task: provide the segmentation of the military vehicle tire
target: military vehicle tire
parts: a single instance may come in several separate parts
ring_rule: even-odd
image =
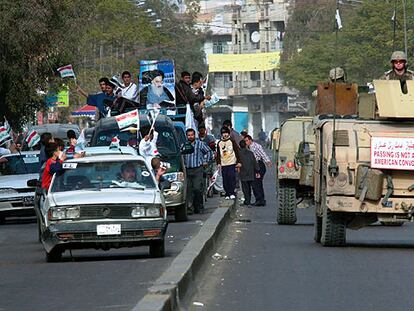
[[[49,262],[59,262],[61,260],[62,256],[62,251],[60,249],[54,248],[56,249],[52,249],[51,252],[47,252],[45,253],[46,257],[46,261]]]
[[[277,220],[278,224],[283,225],[292,225],[296,223],[297,219],[296,211],[297,205],[296,191],[297,192],[295,185],[293,183],[279,182],[278,193],[278,203]]]
[[[315,230],[314,238],[315,242],[319,243],[321,242],[322,230],[322,217],[315,215],[314,232]]]
[[[4,215],[0,215],[0,225],[3,224],[5,224],[6,220],[6,217]]]
[[[155,241],[150,244],[149,248],[150,256],[156,258],[164,257],[165,255],[165,244],[164,240],[160,241]]]
[[[183,204],[175,207],[174,216],[176,222],[184,222],[188,220],[188,216],[187,211],[188,206],[187,202]]]
[[[324,246],[344,246],[346,242],[346,227],[345,222],[341,214],[331,211],[325,206],[323,208],[322,226],[321,243]]]

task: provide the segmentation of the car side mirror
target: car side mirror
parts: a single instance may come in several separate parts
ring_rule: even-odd
[[[165,180],[161,182],[160,181],[159,186],[160,190],[163,191],[171,188],[171,183],[167,180]]]
[[[185,155],[186,154],[190,154],[194,153],[194,147],[191,143],[187,141],[188,142],[183,143],[182,147],[181,148],[181,154]]]
[[[28,180],[27,183],[27,187],[37,187],[38,181],[37,179],[30,179],[32,180]]]

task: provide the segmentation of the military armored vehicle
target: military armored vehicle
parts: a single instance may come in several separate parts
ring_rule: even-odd
[[[358,229],[378,221],[386,223],[398,223],[414,220],[414,81],[405,81],[409,92],[405,92],[399,80],[374,80],[375,94],[360,94],[358,109],[358,116],[318,116],[314,123],[315,131],[314,194],[316,208],[315,231],[315,241],[325,246],[341,246],[346,244],[346,228]]]
[[[277,173],[276,174],[278,194],[277,223],[280,224],[291,225],[296,223],[297,219],[296,211],[298,201],[312,198],[313,192],[313,172],[312,172],[314,152],[314,135],[312,125],[313,117],[295,117],[285,121],[280,128],[273,133],[273,139],[272,148],[274,152],[274,158],[276,162]]]

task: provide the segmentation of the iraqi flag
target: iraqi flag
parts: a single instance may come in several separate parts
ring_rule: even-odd
[[[1,126],[0,129],[0,146],[1,146],[8,142],[12,140],[12,138],[8,130],[5,126]]]
[[[60,74],[62,78],[71,77],[76,78],[75,75],[72,65],[69,65],[58,68],[57,70]]]
[[[136,125],[138,130],[140,126],[139,121],[139,114],[137,109],[134,110],[126,113],[124,113],[119,115],[114,118],[116,119],[119,129],[123,129],[127,127],[132,125]]]
[[[36,144],[40,142],[40,135],[36,132],[38,131],[32,130],[27,136],[25,140],[29,148],[31,148],[36,145]]]
[[[118,137],[119,136],[114,136],[111,140],[111,142],[109,148],[110,149],[120,149],[120,141]]]

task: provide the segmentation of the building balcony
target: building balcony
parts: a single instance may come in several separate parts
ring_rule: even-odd
[[[233,81],[233,88],[229,88],[226,92],[227,96],[239,95],[266,95],[275,94],[286,93],[286,88],[277,81],[273,80],[250,80],[246,81]]]

